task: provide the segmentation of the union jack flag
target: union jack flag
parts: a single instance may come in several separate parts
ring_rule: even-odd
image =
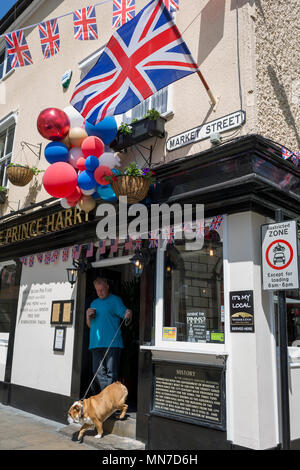
[[[72,247],[72,259],[78,259],[80,257],[81,249],[82,248],[81,245],[76,245]]]
[[[134,18],[135,14],[135,0],[113,0],[113,18],[112,20],[113,28],[118,28],[123,25],[128,21]]]
[[[93,243],[88,243],[86,253],[86,258],[94,256],[93,255],[94,251],[94,247]]]
[[[39,253],[35,256],[37,256],[37,259],[39,263],[42,263],[43,259],[43,253]]]
[[[59,250],[57,249],[55,250],[54,250],[52,254],[51,261],[54,263],[58,260],[59,256]]]
[[[104,254],[106,251],[106,240],[100,240],[99,243],[98,254]]]
[[[68,260],[69,256],[69,247],[65,248],[63,248],[62,255],[62,261],[65,262]]]
[[[96,19],[95,6],[90,6],[85,8],[80,9],[73,12],[74,38],[80,40],[93,40],[98,39],[98,32]]]
[[[6,34],[5,38],[7,49],[8,54],[10,61],[11,68],[15,68],[30,65],[33,63],[27,42],[26,41],[25,36],[23,30],[19,30],[14,32]]]
[[[40,38],[44,60],[54,56],[59,52],[60,46],[60,38],[58,26],[58,19],[54,19],[39,24],[39,30]]]
[[[292,158],[291,156],[291,161],[296,165],[294,166],[298,166],[300,162],[300,152],[294,152]]]
[[[114,239],[112,239],[111,242],[110,249],[110,253],[117,253],[118,249],[118,238]]]
[[[164,0],[164,3],[169,12],[172,13],[177,12],[175,11],[179,10],[179,0]]]
[[[125,241],[124,247],[126,251],[128,251],[132,249],[133,247],[133,242],[130,236],[127,236],[126,240]]]
[[[287,159],[291,157],[293,154],[294,153],[290,151],[284,147],[281,147],[282,157],[283,159]]]
[[[44,264],[49,265],[51,262],[51,252],[46,252],[44,258]]]
[[[107,116],[122,114],[167,85],[197,71],[198,67],[162,0],[153,0],[140,11],[137,16],[125,24],[114,33],[96,64],[76,87],[70,103],[90,122],[95,124]]]
[[[223,217],[221,216],[217,216],[212,219],[212,220],[209,227],[209,231],[216,230],[220,227],[223,221]]]
[[[135,243],[135,248],[136,250],[140,250],[142,246],[142,241],[141,237],[137,237],[139,238],[136,238]]]
[[[167,226],[169,227],[164,227],[162,233],[162,238],[168,240],[169,245],[170,244],[174,244],[175,243],[174,228],[173,226]]]
[[[32,267],[34,264],[34,255],[30,255],[29,260],[29,267]]]
[[[151,231],[149,235],[149,248],[153,248],[158,247],[158,235],[157,231]]]

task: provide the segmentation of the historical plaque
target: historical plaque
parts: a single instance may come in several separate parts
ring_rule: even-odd
[[[230,292],[230,331],[239,333],[242,332],[250,333],[254,332],[254,311],[253,290],[247,290],[243,291],[238,291]]]
[[[154,373],[153,377],[154,383],[154,394],[152,412],[154,414],[202,425],[224,430],[225,426],[225,372],[223,367],[219,366],[207,366],[176,363],[167,363],[158,361],[154,363]]]

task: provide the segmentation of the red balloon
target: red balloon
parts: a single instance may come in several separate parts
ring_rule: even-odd
[[[106,185],[110,184],[110,181],[105,179],[108,176],[112,176],[113,174],[112,170],[108,167],[103,165],[104,166],[100,166],[95,170],[94,174],[94,178],[96,181],[98,183],[102,185]]]
[[[81,149],[84,156],[86,158],[89,156],[96,156],[98,159],[104,152],[105,147],[103,141],[99,138],[95,136],[89,136],[82,142]]]
[[[45,172],[43,178],[43,184],[46,191],[52,196],[58,198],[66,198],[74,192],[77,185],[77,173],[75,169],[68,163],[62,162],[58,162],[49,166]]]
[[[80,157],[77,161],[76,164],[77,168],[81,171],[84,171],[86,169],[85,166],[85,159],[84,157]]]
[[[66,198],[68,203],[71,204],[69,205],[75,204],[79,201],[82,195],[81,189],[78,187],[80,186],[76,186],[75,190]]]
[[[37,128],[40,134],[45,138],[49,140],[56,141],[62,140],[68,135],[70,128],[70,120],[65,112],[57,108],[47,108],[42,111],[39,115],[37,121]]]

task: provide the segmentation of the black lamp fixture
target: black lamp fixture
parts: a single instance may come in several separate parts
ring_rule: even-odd
[[[91,267],[89,260],[85,259],[81,259],[75,260],[74,258],[73,263],[73,267],[69,268],[66,268],[67,272],[68,281],[71,285],[72,288],[74,284],[75,284],[77,280],[78,272],[84,273],[85,272]]]
[[[133,264],[135,276],[140,277],[143,271],[144,267],[148,265],[150,260],[151,255],[150,254],[148,250],[142,248],[138,250],[137,249],[134,255],[130,258],[130,262]]]

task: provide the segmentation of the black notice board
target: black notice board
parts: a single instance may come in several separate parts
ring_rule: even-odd
[[[151,413],[156,415],[222,430],[226,430],[226,423],[225,374],[225,368],[221,366],[194,365],[170,362],[154,361],[153,388],[153,400]]]
[[[230,331],[239,333],[241,332],[246,333],[250,333],[254,332],[254,307],[253,290],[247,290],[243,291],[235,291],[229,293],[230,297]]]

